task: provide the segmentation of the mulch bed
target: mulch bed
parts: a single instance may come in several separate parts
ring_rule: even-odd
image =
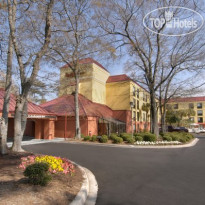
[[[28,205],[32,204],[51,205],[61,205],[68,204],[73,201],[73,200],[79,191],[81,187],[83,181],[83,177],[81,172],[79,168],[75,166],[75,175],[71,177],[69,174],[65,175],[66,174],[52,174],[52,179],[47,186],[33,185],[28,184],[27,178],[25,178],[23,174],[23,170],[16,167],[20,165],[20,158],[24,156],[31,155],[31,153],[27,153],[15,154],[13,153],[5,156],[0,155],[0,205]]]

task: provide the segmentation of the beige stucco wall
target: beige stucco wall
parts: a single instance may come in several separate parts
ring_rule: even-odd
[[[83,95],[90,100],[94,102],[102,104],[106,104],[106,82],[110,74],[106,71],[97,65],[93,63],[91,64],[82,65],[81,72],[83,73],[80,75],[79,92],[79,93]],[[71,69],[65,68],[61,68],[60,77],[60,83],[59,96],[70,94],[75,90],[75,85],[71,85],[75,83],[75,79],[72,77],[65,77],[66,73],[72,73]]]

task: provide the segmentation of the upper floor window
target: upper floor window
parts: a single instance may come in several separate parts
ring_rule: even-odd
[[[192,122],[194,122],[194,117],[190,117],[189,120]]]
[[[146,119],[146,115],[147,114],[143,113],[143,120],[145,123]]]
[[[202,117],[198,117],[198,123],[203,123],[203,118]]]
[[[146,95],[143,91],[143,101],[146,101]]]
[[[194,109],[194,103],[189,103],[189,109]]]
[[[202,103],[197,103],[197,108],[200,108],[198,109],[202,108]]]
[[[136,108],[136,99],[133,99],[133,108]]]
[[[139,89],[137,89],[137,98],[139,98]]]
[[[133,87],[133,96],[135,96],[136,92],[136,90],[134,86]]]
[[[178,104],[174,104],[173,108],[176,109],[178,109]]]
[[[167,104],[166,107],[166,109],[171,109],[173,107],[169,104]]]
[[[140,117],[139,112],[137,112],[137,121],[141,121],[139,119]]]
[[[137,99],[137,109],[139,109],[139,101]]]
[[[203,116],[203,111],[202,110],[198,110],[197,113],[198,116]]]

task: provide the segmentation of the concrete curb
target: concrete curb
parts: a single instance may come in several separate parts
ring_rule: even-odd
[[[73,201],[72,200],[71,205],[95,205],[96,203],[98,189],[98,185],[95,177],[91,171],[86,168],[83,167],[79,165],[74,162],[71,162],[80,168],[83,174],[84,180],[80,190]]]
[[[22,146],[27,145],[38,144],[45,143],[49,143],[54,142],[52,143],[57,142],[63,142],[66,140],[63,138],[57,138],[55,139],[50,140],[40,139],[34,139],[26,141],[22,141]],[[7,142],[7,146],[10,147],[12,146],[12,142]]]
[[[161,146],[157,145],[124,145],[108,144],[90,143],[83,142],[69,141],[64,141],[64,143],[77,144],[81,144],[95,146],[104,146],[108,147],[125,148],[135,148],[135,149],[139,148],[142,149],[140,148],[149,149],[163,149],[170,148],[168,149],[173,148],[185,148],[195,146],[196,144],[199,140],[200,139],[196,138],[189,143],[181,145],[159,145]]]

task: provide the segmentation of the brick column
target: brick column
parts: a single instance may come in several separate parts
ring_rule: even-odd
[[[44,121],[37,119],[39,120],[35,120],[35,139],[39,139],[43,138],[43,136],[42,133],[43,135],[42,130],[42,122]]]
[[[47,140],[54,139],[55,129],[55,121],[53,120],[44,120],[44,139],[49,139]]]

